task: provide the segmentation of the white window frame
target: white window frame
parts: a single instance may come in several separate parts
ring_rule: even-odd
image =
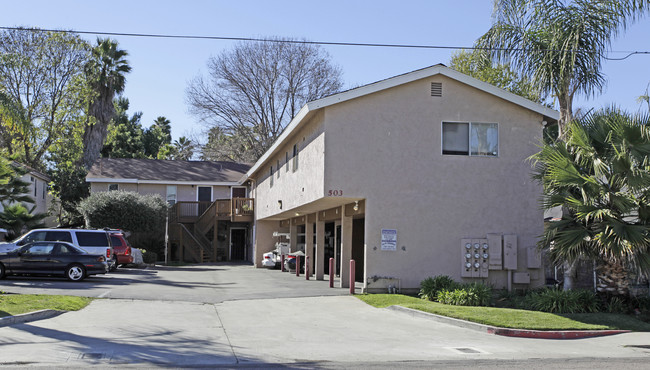
[[[501,141],[500,139],[499,124],[496,122],[489,122],[467,121],[441,121],[440,130],[441,135],[440,140],[441,147],[440,152],[443,156],[461,156],[459,157],[467,156],[471,157],[492,158],[498,158],[500,155],[500,145]],[[472,128],[472,124],[481,124],[496,125],[497,129],[497,140],[496,155],[472,155],[472,145],[471,138]],[[443,146],[444,140],[444,136],[443,127],[445,123],[468,124],[468,150],[467,154],[445,154]]]
[[[178,199],[178,187],[175,185],[167,185],[166,188],[166,202],[171,205],[173,205],[177,203],[178,202],[177,197]],[[174,189],[173,195],[174,197],[173,201],[174,203],[173,204],[169,203],[170,201],[170,196],[171,194],[169,190],[172,188]],[[198,198],[198,188],[197,190],[197,200]]]

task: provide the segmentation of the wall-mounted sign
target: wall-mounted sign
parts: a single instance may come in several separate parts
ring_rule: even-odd
[[[381,229],[381,250],[392,251],[397,251],[397,230],[393,229]]]

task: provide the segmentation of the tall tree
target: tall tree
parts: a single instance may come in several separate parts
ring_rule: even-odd
[[[287,39],[275,39],[270,41],[250,43],[240,43],[218,56],[209,59],[208,64],[209,74],[207,78],[200,76],[193,79],[185,90],[190,111],[211,127],[218,126],[227,134],[239,137],[246,142],[249,147],[253,157],[258,158],[268,149],[292,118],[305,103],[339,91],[342,86],[340,69],[331,63],[329,55],[317,45],[294,43]]]
[[[103,157],[116,158],[145,158],[143,135],[143,130],[140,121],[143,112],[135,112],[130,119],[127,112],[129,108],[129,100],[123,97],[119,97],[114,101],[116,114],[108,128],[108,135],[104,146],[101,153]]]
[[[116,94],[120,94],[124,89],[126,81],[126,73],[130,72],[131,68],[125,58],[128,54],[126,51],[118,48],[118,44],[115,40],[97,38],[97,44],[92,50],[92,57],[85,67],[85,71],[91,88],[94,94],[89,104],[88,113],[93,119],[89,119],[83,136],[84,150],[82,161],[84,168],[89,169],[98,157],[102,148],[107,135],[108,125],[115,115],[113,100]]]
[[[88,59],[88,45],[76,34],[45,31],[35,29],[4,30],[0,34],[0,140],[9,153],[17,155],[17,160],[32,167],[42,169],[44,155],[52,145],[62,138],[62,133],[69,120],[80,114],[83,108],[84,86],[82,82],[83,66]]]
[[[461,50],[453,54],[451,58],[449,67],[460,72],[475,78],[506,90],[512,93],[541,104],[545,103],[528,77],[523,76],[512,70],[508,64],[497,64],[485,57],[483,52],[479,50],[472,52]]]
[[[174,141],[174,155],[173,159],[178,160],[189,160],[193,157],[195,146],[193,142],[188,138],[183,136],[178,139]]]
[[[202,160],[215,161],[227,161],[245,163],[253,163],[258,159],[253,154],[247,141],[239,135],[235,134],[228,134],[218,126],[214,126],[208,130],[208,141],[200,147],[200,157]]]
[[[171,144],[171,122],[166,118],[160,115],[149,128],[144,131],[144,152],[147,157],[153,158],[157,158],[160,149],[166,144]]]
[[[551,223],[540,242],[555,262],[568,261],[571,265],[580,258],[587,258],[602,262],[635,266],[646,273],[650,272],[650,161],[650,116],[644,115],[634,116],[611,109],[598,112],[567,124],[564,139],[545,144],[540,152],[532,157],[535,164],[535,178],[540,181],[544,189],[543,203],[545,210],[560,206],[566,209],[560,221]]]
[[[27,170],[10,159],[6,154],[6,150],[0,150],[0,204],[3,208],[15,203],[34,203],[34,199],[30,196],[29,183],[22,180],[22,176],[27,173]]]
[[[650,2],[643,0],[495,0],[493,25],[487,33],[477,40],[476,46],[486,50],[492,59],[500,63],[507,63],[517,72],[530,77],[533,84],[543,97],[552,95],[556,98],[560,108],[559,131],[560,138],[565,134],[565,127],[573,118],[573,99],[575,95],[593,96],[601,92],[605,83],[605,77],[602,71],[602,61],[611,44],[612,39],[634,20],[646,12],[650,7]]]

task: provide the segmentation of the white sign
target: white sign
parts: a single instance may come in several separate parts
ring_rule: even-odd
[[[397,251],[397,230],[393,229],[381,229],[381,250],[392,251]]]

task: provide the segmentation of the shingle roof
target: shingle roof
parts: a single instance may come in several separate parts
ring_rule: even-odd
[[[87,181],[97,181],[101,179],[130,179],[142,181],[155,181],[160,182],[164,181],[183,182],[212,182],[216,183],[227,182],[239,182],[251,165],[231,162],[193,161],[180,161],[145,159],[105,158],[99,158],[93,165],[86,177]]]

